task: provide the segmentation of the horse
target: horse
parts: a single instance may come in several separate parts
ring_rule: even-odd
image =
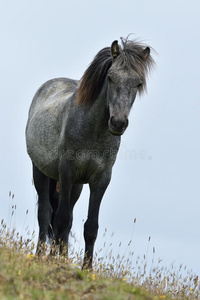
[[[112,168],[116,159],[120,144],[121,136],[128,126],[128,116],[137,94],[142,94],[146,89],[146,79],[155,63],[151,55],[152,48],[136,40],[121,38],[121,45],[116,39],[111,45],[100,50],[82,76],[81,80],[76,80],[65,78],[58,78],[52,79],[43,84],[37,91],[30,106],[26,130],[26,139],[27,151],[32,161],[33,167],[33,180],[38,196],[38,214],[39,234],[36,253],[39,255],[44,253],[44,248],[49,236],[53,235],[52,253],[68,256],[68,239],[72,224],[74,206],[80,195],[84,184],[89,184],[90,192],[88,214],[84,227],[85,252],[83,263],[83,268],[92,268],[94,246],[98,231],[98,220],[101,201],[111,179]]]

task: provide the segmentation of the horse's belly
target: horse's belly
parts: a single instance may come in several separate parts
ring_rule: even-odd
[[[29,123],[27,127],[26,134],[27,151],[32,161],[37,168],[46,175],[54,179],[58,180],[58,149],[59,131],[56,126],[52,126],[53,124],[46,122],[47,123],[41,122],[42,118],[39,123],[35,117]]]
[[[63,126],[63,120],[67,118],[70,110],[70,99],[78,83],[77,81],[63,78],[48,81],[38,90],[32,102],[29,112],[29,116],[26,129],[26,136],[27,150],[29,155],[36,167],[46,175],[57,180],[58,180],[58,148],[59,140]]]
[[[58,156],[55,150],[50,150],[48,151],[44,146],[40,145],[39,144],[38,148],[36,144],[32,145],[31,144],[27,144],[27,151],[34,165],[43,173],[47,176],[53,179],[58,180],[59,176],[58,175]]]

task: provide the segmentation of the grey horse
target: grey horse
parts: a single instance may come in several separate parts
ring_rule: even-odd
[[[83,184],[89,183],[90,193],[88,215],[84,227],[85,251],[83,268],[92,268],[94,244],[97,236],[99,210],[102,198],[110,182],[112,170],[119,149],[121,136],[128,126],[128,117],[137,93],[141,94],[146,88],[146,79],[149,72],[154,65],[154,61],[150,53],[151,48],[139,42],[121,38],[121,46],[115,40],[111,46],[103,49],[97,54],[85,72],[80,81],[64,78],[58,78],[47,81],[37,91],[31,103],[26,130],[27,151],[33,163],[33,175],[34,183],[38,196],[38,212],[39,234],[37,249],[38,254],[43,253],[48,235],[53,234],[52,253],[67,254],[69,233],[72,225],[73,213],[73,208],[81,193]]]

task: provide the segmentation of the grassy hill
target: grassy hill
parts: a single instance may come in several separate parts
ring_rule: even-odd
[[[94,270],[90,272],[81,270],[81,263],[82,259],[73,253],[71,260],[45,257],[39,259],[32,254],[35,246],[29,238],[25,240],[14,230],[10,231],[2,221],[0,232],[0,299],[99,299],[138,299],[200,299],[200,286],[197,275],[189,274],[184,278],[171,270],[167,272],[162,268],[156,268],[148,275],[141,272],[134,274],[130,274],[130,270],[111,264],[103,264],[97,261],[94,264]]]

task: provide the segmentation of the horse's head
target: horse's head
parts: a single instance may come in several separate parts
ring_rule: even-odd
[[[76,102],[79,104],[92,105],[98,98],[102,91],[104,97],[107,92],[107,105],[109,109],[110,118],[109,116],[108,126],[111,133],[115,135],[122,135],[128,126],[128,117],[137,93],[142,93],[146,88],[146,78],[149,72],[154,65],[154,61],[150,54],[150,47],[136,41],[121,38],[122,43],[122,47],[119,46],[117,40],[112,43],[111,47],[107,47],[99,51],[81,79]]]
[[[108,123],[109,129],[112,134],[117,135],[122,135],[126,129],[128,125],[128,117],[132,106],[136,97],[137,93],[142,91],[145,86],[145,79],[143,67],[144,61],[148,59],[150,53],[150,49],[149,47],[137,49],[139,53],[134,53],[135,57],[130,51],[121,51],[117,41],[114,41],[111,46],[111,54],[113,58],[113,62],[111,66],[107,75],[107,82],[108,86],[107,91],[107,97],[109,109],[110,117]]]

